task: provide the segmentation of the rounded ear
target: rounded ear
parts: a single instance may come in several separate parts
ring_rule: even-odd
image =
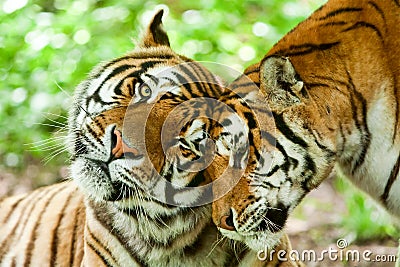
[[[155,15],[147,28],[146,32],[142,39],[141,46],[144,47],[170,46],[169,39],[166,33],[163,29],[162,18],[164,11],[164,10],[160,9]]]
[[[274,56],[266,57],[261,63],[260,68],[260,90],[266,95],[268,102],[272,108],[282,109],[301,102],[300,99],[299,94],[304,87],[303,83],[296,72],[294,67],[288,57]]]

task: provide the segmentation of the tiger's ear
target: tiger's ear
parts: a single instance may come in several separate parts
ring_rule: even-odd
[[[164,11],[164,10],[160,9],[155,15],[150,23],[144,36],[142,40],[141,46],[144,47],[170,46],[169,39],[166,33],[163,29],[162,18]]]
[[[260,69],[260,86],[261,90],[266,96],[269,104],[271,108],[281,110],[301,102],[299,95],[304,86],[303,82],[301,81],[288,57],[272,56],[266,58],[261,62]]]

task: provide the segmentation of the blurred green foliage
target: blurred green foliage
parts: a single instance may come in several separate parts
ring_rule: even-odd
[[[260,59],[271,46],[283,35],[312,12],[323,1],[319,0],[285,1],[258,0],[248,1],[209,0],[191,1],[151,1],[133,0],[129,1],[107,0],[100,1],[90,0],[71,1],[67,0],[4,0],[0,5],[0,129],[0,164],[10,167],[17,168],[33,158],[42,158],[55,151],[42,150],[40,146],[42,140],[47,140],[59,129],[60,123],[65,123],[70,97],[75,87],[97,63],[119,56],[134,48],[132,40],[136,40],[157,9],[163,8],[167,14],[164,18],[165,28],[169,35],[173,49],[179,53],[198,60],[222,63],[242,71],[244,67]],[[47,164],[58,164],[65,159],[65,153],[51,160]],[[51,148],[55,142],[51,142],[43,147]],[[63,140],[54,139],[57,143]]]
[[[360,190],[355,189],[347,179],[339,175],[338,179],[335,180],[335,187],[344,197],[347,209],[347,214],[344,215],[341,223],[347,231],[349,235],[353,235],[349,239],[353,238],[359,240],[366,240],[374,238],[383,238],[389,236],[393,237],[397,239],[400,238],[399,230],[394,225],[392,220],[386,211],[379,206],[376,202],[372,200]]]

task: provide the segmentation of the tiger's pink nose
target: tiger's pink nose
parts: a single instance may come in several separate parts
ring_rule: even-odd
[[[116,139],[116,143],[113,149],[112,150],[112,154],[113,154],[115,158],[119,158],[125,154],[130,153],[131,153],[134,155],[138,155],[139,153],[139,151],[137,149],[129,147],[128,145],[124,143],[122,139],[122,135],[120,131],[118,130],[114,130],[114,134]]]
[[[229,215],[225,215],[221,217],[220,222],[220,223],[219,227],[230,231],[234,231],[235,229],[235,227],[233,221],[233,216],[232,211]]]

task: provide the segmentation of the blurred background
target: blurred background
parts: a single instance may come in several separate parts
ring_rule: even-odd
[[[248,1],[208,0],[190,1],[176,0],[154,1],[132,0],[128,1],[110,0],[73,0],[2,0],[0,6],[0,196],[25,192],[37,187],[53,183],[68,178],[68,157],[63,147],[66,119],[71,95],[75,87],[97,63],[119,56],[134,48],[134,42],[157,9],[163,8],[166,12],[163,21],[173,49],[179,53],[197,60],[216,62],[227,65],[241,72],[247,66],[260,60],[276,41],[326,1],[320,0],[258,0]],[[296,249],[325,249],[336,244],[337,239],[344,238],[354,246],[365,248],[372,247],[374,253],[394,254],[399,232],[385,212],[339,175],[334,175],[317,190],[311,194],[295,212],[288,229]],[[326,263],[309,263],[309,266],[394,266],[374,263],[330,262]]]

